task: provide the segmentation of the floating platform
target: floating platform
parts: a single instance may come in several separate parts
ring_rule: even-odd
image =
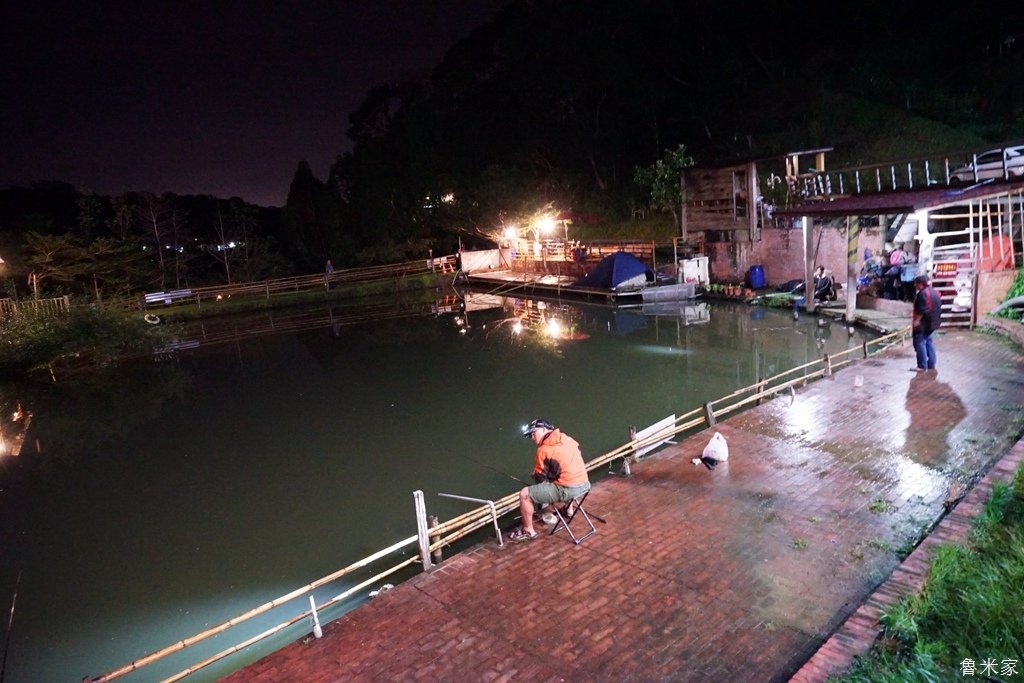
[[[517,294],[578,299],[582,301],[599,301],[617,305],[624,304],[638,305],[648,302],[686,301],[696,298],[696,289],[693,283],[661,285],[621,290],[587,287],[573,284],[575,279],[568,276],[519,272],[508,270],[469,273],[464,275],[464,283],[479,288],[488,288],[487,294],[500,295],[513,295]]]

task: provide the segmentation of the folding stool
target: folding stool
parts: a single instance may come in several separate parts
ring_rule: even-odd
[[[586,492],[574,498],[563,508],[554,505],[554,510],[558,520],[551,532],[552,535],[560,529],[564,527],[567,531],[575,544],[578,545],[587,538],[597,532],[595,525],[583,507],[583,504],[589,494],[589,488]],[[582,514],[584,520],[589,527],[589,531],[580,536],[576,535],[571,528],[571,524],[577,515]],[[566,514],[569,509],[573,510],[570,514]]]

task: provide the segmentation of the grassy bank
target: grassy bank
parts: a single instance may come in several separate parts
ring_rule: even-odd
[[[146,323],[140,315],[114,310],[84,309],[76,309],[66,315],[47,315],[28,312],[6,319],[0,329],[0,374],[10,375],[21,374],[45,368],[51,364],[69,358],[86,359],[97,362],[105,362],[126,354],[143,352],[165,341],[164,330]]]
[[[151,308],[147,312],[158,316],[165,321],[184,321],[202,318],[323,302],[353,301],[391,296],[416,296],[421,294],[432,296],[436,291],[450,286],[451,276],[431,273],[396,279],[337,284],[330,289],[318,288],[301,291],[276,293],[268,297],[260,294],[250,294],[225,298],[219,301],[204,301],[200,307],[189,301]]]
[[[164,325],[148,324],[140,312],[119,310],[114,307],[104,310],[75,306],[68,315],[26,313],[5,320],[0,328],[0,374],[25,374],[44,369],[61,361],[71,359],[97,364],[111,362],[121,357],[145,354],[167,343],[175,331],[175,322],[317,303],[337,303],[402,298],[411,300],[420,297],[434,298],[439,288],[449,287],[451,277],[428,273],[400,279],[344,284],[330,288],[275,294],[269,297],[258,295],[235,296],[197,306],[193,303],[180,303],[145,311],[159,317]]]
[[[845,675],[828,679],[836,683],[902,683],[962,680],[1012,680],[1024,675],[1024,617],[1020,608],[1024,603],[1024,471],[1018,470],[1012,484],[997,484],[982,516],[978,519],[969,546],[952,544],[939,547],[932,560],[928,578],[922,591],[887,610],[882,619],[886,635],[870,656],[862,659]]]

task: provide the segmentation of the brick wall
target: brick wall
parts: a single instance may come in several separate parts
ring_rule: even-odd
[[[977,309],[980,317],[994,309],[1005,299],[1006,295],[1016,276],[1016,270],[1007,270],[991,272],[979,272],[977,280]]]
[[[766,284],[770,287],[794,279],[803,279],[804,273],[803,231],[799,228],[791,229],[772,228],[762,230],[760,241],[754,242],[709,243],[706,247],[709,263],[710,277],[713,282],[730,282],[737,283],[746,280],[751,266],[760,265],[764,268]],[[829,227],[824,228],[815,226],[813,230],[812,249],[816,250],[815,266],[822,265],[833,272],[839,282],[845,282],[847,245],[846,230]],[[858,246],[857,271],[862,266],[864,249],[881,250],[883,246],[883,234],[881,228],[873,227],[861,230]]]

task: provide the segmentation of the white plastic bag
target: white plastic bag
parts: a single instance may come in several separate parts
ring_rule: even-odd
[[[727,461],[729,456],[729,451],[726,439],[718,432],[715,433],[703,451],[702,457],[714,460],[720,462]]]

